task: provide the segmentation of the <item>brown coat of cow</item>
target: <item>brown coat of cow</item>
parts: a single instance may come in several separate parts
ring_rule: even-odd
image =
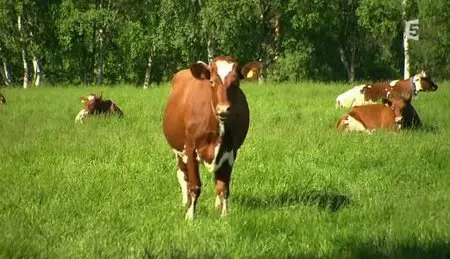
[[[176,154],[178,169],[178,179],[182,193],[182,203],[188,207],[185,219],[193,219],[196,203],[201,191],[201,183],[199,175],[199,162],[203,162],[215,175],[216,195],[216,205],[220,210],[222,216],[226,215],[231,173],[238,150],[244,142],[249,126],[249,110],[245,95],[239,86],[240,72],[238,64],[235,59],[228,57],[216,57],[209,66],[200,63],[194,64],[188,69],[177,72],[172,79],[172,88],[165,108],[163,120],[163,128],[164,134],[170,146]]]

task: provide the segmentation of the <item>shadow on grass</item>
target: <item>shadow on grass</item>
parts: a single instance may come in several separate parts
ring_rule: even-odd
[[[217,253],[211,252],[207,254],[196,254],[192,256],[188,256],[188,255],[187,251],[178,250],[178,249],[170,251],[170,253],[166,254],[156,254],[146,249],[144,254],[143,259],[164,258],[204,258],[202,259],[218,258],[225,259],[232,258],[232,256],[225,254],[221,253]]]
[[[450,244],[440,243],[433,243],[426,246],[421,245],[417,244],[400,245],[389,249],[382,245],[377,246],[373,244],[360,244],[350,248],[346,251],[342,251],[342,253],[333,255],[330,257],[337,258],[337,257],[344,258],[395,258],[403,259],[418,258],[435,258],[446,259],[450,258]],[[387,243],[386,246],[390,246]]]
[[[433,125],[426,124],[421,127],[416,129],[412,129],[414,130],[421,131],[423,132],[436,134],[439,133],[439,128],[437,126]]]
[[[233,200],[244,206],[255,209],[262,209],[282,207],[288,206],[303,205],[317,206],[321,209],[336,212],[342,208],[342,207],[351,203],[351,199],[348,197],[336,191],[319,190],[302,191],[294,188],[277,194],[262,196],[249,196],[239,195],[233,196]]]
[[[355,244],[355,246],[340,249],[328,254],[301,253],[287,254],[262,254],[246,258],[343,258],[366,259],[383,259],[387,258],[410,259],[417,259],[421,258],[434,259],[446,259],[450,258],[450,245],[443,243],[436,243],[430,244],[426,247],[417,244],[405,245],[399,245],[396,247],[388,249],[382,245],[377,245],[370,243],[363,244]],[[152,258],[230,258],[234,258],[230,254],[216,253],[213,251],[207,254],[196,254],[189,257],[187,251],[177,250],[173,250],[166,254],[155,254],[147,250],[146,250],[143,258],[147,259]]]

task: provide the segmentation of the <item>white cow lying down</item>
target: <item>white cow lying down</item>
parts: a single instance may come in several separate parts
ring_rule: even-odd
[[[364,83],[363,85],[359,85],[354,87],[338,96],[336,99],[336,108],[350,108],[354,106],[361,105],[365,104],[364,97],[364,93],[362,93],[362,89],[366,86]]]

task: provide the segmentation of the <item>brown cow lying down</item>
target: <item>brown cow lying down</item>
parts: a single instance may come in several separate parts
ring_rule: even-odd
[[[376,83],[357,86],[343,93],[336,98],[336,108],[350,108],[354,106],[379,102],[379,100],[388,98],[390,93],[397,93],[405,96],[409,96],[409,99],[404,99],[409,103],[412,99],[413,95],[417,95],[418,92],[423,91],[436,91],[438,87],[424,71],[421,72],[413,76],[409,79],[401,80],[395,80],[390,82]]]
[[[6,105],[6,99],[2,93],[0,91],[0,105]]]
[[[337,129],[345,131],[360,131],[370,133],[378,129],[382,129],[390,131],[398,131],[401,127],[404,111],[407,106],[407,102],[400,95],[394,94],[388,99],[383,99],[383,104],[372,104],[353,107],[351,111],[340,119],[336,125]]]
[[[81,110],[77,115],[75,119],[75,123],[76,122],[82,123],[82,121],[86,116],[96,114],[116,114],[120,116],[124,116],[122,111],[111,99],[102,100],[102,92],[100,96],[96,96],[95,94],[91,93],[86,97],[82,96],[80,98],[84,106]]]

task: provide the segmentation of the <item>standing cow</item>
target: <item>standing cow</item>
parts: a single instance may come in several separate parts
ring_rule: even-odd
[[[122,110],[118,107],[116,103],[109,99],[103,100],[102,97],[102,92],[99,97],[92,93],[86,97],[84,96],[80,97],[83,104],[83,107],[77,115],[74,122],[82,123],[83,118],[89,115],[100,114],[116,114],[120,116],[124,116]]]
[[[245,95],[239,86],[241,75],[238,62],[234,58],[226,56],[214,58],[210,64],[198,63],[191,65],[189,69],[181,70],[174,75],[170,94],[164,111],[163,126],[164,135],[176,155],[178,170],[177,175],[182,194],[182,202],[187,208],[185,218],[192,220],[194,216],[196,204],[201,192],[201,183],[199,173],[199,163],[203,163],[214,175],[215,179],[216,198],[215,205],[224,217],[227,213],[227,200],[229,195],[230,181],[233,166],[238,150],[244,142],[249,126],[249,110]]]

